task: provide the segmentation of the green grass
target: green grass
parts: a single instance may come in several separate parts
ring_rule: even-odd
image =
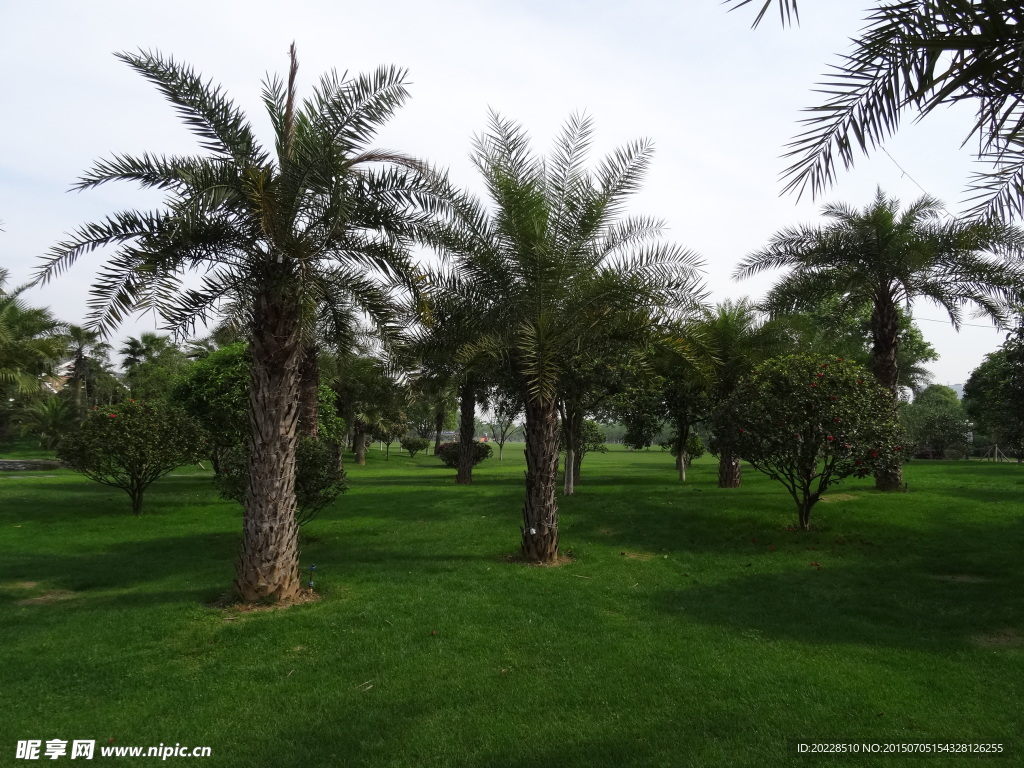
[[[809,534],[792,530],[797,514],[783,488],[748,469],[741,490],[718,490],[714,462],[700,461],[680,485],[668,455],[659,451],[588,456],[576,496],[561,499],[562,547],[574,560],[554,569],[509,563],[517,547],[524,466],[520,449],[478,466],[472,487],[459,487],[433,457],[372,454],[368,467],[349,466],[352,491],[303,530],[302,562],[316,565],[323,600],[276,612],[240,613],[205,607],[230,587],[240,531],[240,508],[217,498],[200,468],[184,468],[151,487],[141,519],[130,516],[127,496],[66,472],[0,473],[0,704],[4,712],[0,765],[12,764],[18,739],[116,739],[117,745],[210,745],[214,753],[203,765],[284,768],[290,766],[760,766],[828,763],[830,759],[797,760],[793,742],[998,742],[1018,765],[1024,761],[1024,560],[1024,467],[976,462],[919,462],[907,466],[908,494],[879,495],[868,481],[850,481],[834,492],[852,496],[817,505]],[[860,758],[853,765],[919,765],[918,759]],[[974,764],[940,756],[925,765]]]

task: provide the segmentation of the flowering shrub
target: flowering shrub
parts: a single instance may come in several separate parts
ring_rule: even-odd
[[[894,398],[862,367],[842,359],[796,355],[770,360],[749,377],[741,381],[734,393],[725,400],[713,419],[714,441],[719,449],[731,450],[758,470],[783,483],[797,504],[801,528],[808,528],[811,509],[828,487],[851,475],[863,477],[901,462],[905,438],[897,419]]]
[[[453,469],[458,467],[459,457],[459,442],[448,442],[442,444],[438,449],[436,454],[446,466]],[[473,455],[473,466],[475,466],[484,460],[490,458],[492,454],[491,444],[475,441]]]
[[[144,492],[152,482],[180,466],[198,461],[205,452],[205,435],[197,423],[178,409],[162,404],[152,404],[131,400],[108,408],[97,408],[89,412],[79,426],[65,435],[57,450],[57,458],[73,469],[98,482],[125,490],[130,496],[134,514],[141,515]]]

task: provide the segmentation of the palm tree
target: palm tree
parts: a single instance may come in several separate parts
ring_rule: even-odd
[[[84,418],[90,398],[99,377],[113,377],[107,356],[112,348],[109,344],[103,341],[99,331],[72,324],[68,324],[64,335],[66,347],[65,356],[70,366],[68,380],[72,387],[75,410],[78,419]]]
[[[21,286],[8,291],[5,286],[9,278],[9,271],[0,266],[0,389],[25,393],[39,390],[39,376],[52,370],[53,365],[60,360],[64,347],[60,334],[61,325],[52,315],[48,309],[29,307],[21,296],[28,286]]]
[[[197,136],[206,155],[117,157],[98,162],[76,185],[85,190],[113,180],[126,180],[167,193],[166,206],[154,212],[126,211],[84,226],[51,251],[39,277],[44,282],[69,267],[80,255],[104,246],[117,247],[93,287],[92,323],[104,333],[135,309],[156,308],[172,331],[182,331],[210,318],[223,301],[236,300],[244,307],[252,360],[250,387],[250,445],[243,539],[234,590],[243,600],[290,599],[299,592],[296,508],[294,481],[297,421],[298,367],[315,308],[341,292],[373,300],[377,296],[376,272],[396,279],[409,273],[404,241],[418,221],[412,210],[421,189],[419,164],[403,155],[371,149],[368,142],[406,99],[405,72],[388,66],[349,80],[332,72],[322,77],[309,99],[299,103],[296,92],[297,59],[292,45],[288,77],[265,80],[262,97],[276,138],[272,151],[259,146],[244,114],[216,87],[184,65],[154,52],[120,53],[118,57],[157,86]],[[200,287],[184,290],[179,275],[193,269],[204,273]]]
[[[722,402],[731,395],[743,377],[755,369],[756,365],[785,351],[790,340],[783,327],[769,321],[750,298],[743,298],[738,300],[727,300],[706,311],[699,325],[700,332],[715,359],[713,382],[709,393],[713,406]],[[727,450],[719,453],[719,488],[740,488],[742,478],[739,458]]]
[[[955,329],[960,327],[963,307],[969,303],[1001,325],[1009,318],[1009,304],[1019,301],[1022,282],[1021,267],[985,256],[986,251],[1019,251],[1023,239],[1017,230],[1000,225],[941,220],[942,203],[925,195],[900,212],[899,202],[878,191],[874,200],[861,211],[844,204],[825,205],[823,213],[830,223],[822,227],[803,226],[786,228],[773,236],[768,246],[745,257],[734,273],[736,280],[778,267],[791,269],[772,289],[765,304],[776,312],[794,312],[834,296],[840,297],[840,311],[854,311],[865,302],[872,306],[870,367],[878,382],[895,394],[899,383],[900,304],[909,311],[916,300],[925,299],[945,309]],[[880,489],[896,490],[902,487],[901,471],[896,467],[875,479]]]
[[[834,183],[838,166],[852,167],[856,148],[867,154],[896,132],[905,114],[915,111],[920,119],[939,107],[966,100],[976,103],[976,120],[966,141],[977,137],[980,159],[993,163],[993,171],[975,174],[968,190],[975,202],[972,213],[979,217],[1024,215],[1024,85],[1020,77],[1020,52],[1024,42],[1024,6],[1007,0],[909,0],[902,2],[880,2],[868,11],[865,25],[854,38],[855,50],[846,54],[817,91],[827,94],[825,102],[808,110],[812,115],[804,120],[805,129],[790,143],[786,157],[795,158],[783,175],[788,178],[786,190],[818,196]],[[758,0],[761,4],[754,27],[775,3],[784,25],[798,20],[797,0]],[[755,0],[727,0],[736,9]]]
[[[482,333],[473,350],[489,352],[507,365],[525,399],[526,495],[523,509],[522,552],[529,561],[552,562],[559,556],[556,487],[558,456],[558,393],[566,362],[574,353],[600,354],[600,350],[585,345],[595,328],[655,319],[684,307],[689,310],[699,298],[698,258],[679,246],[660,243],[662,224],[652,219],[623,217],[624,202],[637,190],[651,159],[651,143],[639,140],[607,156],[593,173],[585,168],[592,132],[590,119],[573,117],[566,125],[547,159],[532,154],[527,135],[519,125],[492,114],[488,131],[475,139],[472,159],[483,176],[492,210],[468,195],[451,195],[451,232],[437,237],[455,271],[476,298]]]
[[[154,359],[171,346],[170,336],[144,332],[138,337],[129,337],[118,351],[123,358],[123,368],[129,372],[143,362]]]

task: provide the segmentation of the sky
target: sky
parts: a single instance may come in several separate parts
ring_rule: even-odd
[[[596,129],[593,159],[639,137],[651,138],[656,153],[643,190],[630,203],[629,212],[664,218],[670,238],[703,256],[711,301],[765,294],[776,274],[735,283],[730,277],[738,261],[787,225],[820,223],[820,205],[838,200],[860,208],[869,203],[878,187],[907,204],[927,192],[958,213],[973,166],[972,145],[962,146],[974,117],[965,104],[904,125],[883,151],[858,160],[819,201],[782,196],[783,147],[798,132],[801,110],[818,103],[814,86],[861,26],[868,0],[806,0],[798,28],[783,29],[772,16],[754,31],[749,7],[731,13],[717,0],[672,0],[520,2],[379,0],[375,3],[308,0],[268,3],[260,0],[153,3],[56,1],[0,4],[0,81],[6,101],[0,131],[0,265],[11,270],[13,286],[30,280],[42,257],[66,232],[118,210],[159,206],[159,196],[127,185],[110,185],[77,194],[68,188],[95,161],[115,153],[193,153],[199,146],[155,88],[111,54],[125,50],[157,50],[189,65],[219,84],[247,113],[259,136],[271,133],[258,95],[266,73],[286,73],[288,45],[298,45],[300,94],[329,69],[360,73],[388,63],[409,69],[411,98],[379,135],[376,145],[421,157],[448,169],[454,182],[476,192],[483,191],[468,160],[473,135],[485,130],[489,109],[523,124],[539,152],[546,152],[564,121],[576,111],[593,117]],[[913,315],[941,358],[930,365],[936,384],[960,383],[1004,338],[984,319],[972,319],[956,334],[940,308],[918,303]],[[49,306],[64,322],[83,323],[90,284],[104,255],[96,252],[50,283],[25,294],[31,304]],[[125,323],[112,341],[160,328],[151,313]]]

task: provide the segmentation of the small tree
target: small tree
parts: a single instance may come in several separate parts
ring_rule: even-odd
[[[607,434],[598,422],[591,420],[583,420],[577,440],[577,445],[573,457],[573,469],[577,477],[584,457],[589,453],[607,453]],[[560,431],[560,448],[562,452],[567,454],[566,436],[565,431]],[[566,465],[568,465],[568,456],[566,456]],[[569,466],[565,466],[566,472]]]
[[[827,488],[851,475],[862,477],[901,461],[904,436],[897,420],[893,395],[875,381],[867,369],[840,358],[824,358],[796,355],[772,359],[740,383],[716,413],[713,421],[717,450],[730,450],[768,476],[783,483],[797,505],[801,529],[808,529],[811,510]]]
[[[134,515],[141,515],[144,492],[152,482],[180,466],[197,461],[203,456],[205,439],[198,424],[178,409],[131,400],[110,408],[94,408],[78,428],[66,435],[57,449],[57,458],[94,481],[122,489],[129,494]]]
[[[402,449],[408,452],[411,458],[414,458],[417,453],[427,449],[431,442],[425,437],[403,437],[400,441]]]

